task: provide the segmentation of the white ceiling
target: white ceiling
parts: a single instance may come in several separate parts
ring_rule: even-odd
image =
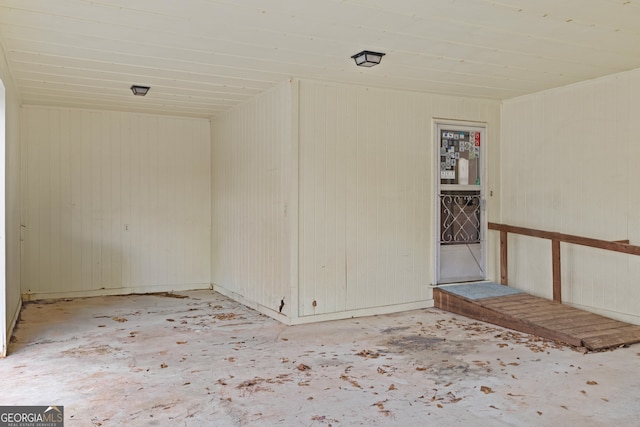
[[[23,104],[31,104],[121,110],[201,117],[211,117],[289,78],[296,77],[382,87],[497,99],[504,99],[640,67],[640,0],[200,0],[0,0],[0,37]],[[357,68],[350,56],[364,49],[387,53],[380,65],[373,68]],[[133,83],[152,86],[147,97],[134,97],[129,89]]]

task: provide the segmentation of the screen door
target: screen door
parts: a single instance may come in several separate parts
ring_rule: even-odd
[[[436,197],[437,237],[436,247],[437,267],[436,283],[441,284],[482,280],[486,279],[485,244],[484,238],[486,231],[482,153],[485,140],[485,128],[478,126],[465,126],[436,123],[436,158],[439,159]]]

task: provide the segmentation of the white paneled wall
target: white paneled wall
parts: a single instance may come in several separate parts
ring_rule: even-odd
[[[285,83],[212,121],[212,279],[217,290],[286,322],[295,323],[401,310],[432,305],[432,295],[429,286],[434,281],[434,170],[433,123],[436,118],[481,122],[487,124],[489,164],[497,164],[499,157],[500,106],[498,102],[337,85],[308,81]],[[489,217],[498,215],[499,168],[489,169],[488,184],[496,194],[488,203]],[[495,257],[490,256],[490,275],[495,273]],[[282,297],[286,302],[281,316],[277,311]]]
[[[292,154],[293,113],[292,106],[297,82],[286,82],[212,121],[212,227],[211,274],[215,289],[285,321],[285,317],[297,317],[296,305],[292,301],[295,290],[291,281],[292,237],[295,227],[296,206],[293,175],[296,161]],[[278,307],[284,297],[285,305],[280,316]]]
[[[488,213],[491,220],[498,218],[499,146],[500,107],[498,102],[302,81],[300,88],[299,151],[299,297],[301,317],[373,309],[379,312],[387,307],[414,304],[428,305],[432,298],[429,286],[434,280],[434,169],[433,122],[435,118],[481,122],[486,124],[489,141],[486,151],[488,157],[488,188],[497,196],[489,198]],[[495,243],[491,241],[490,266],[490,276],[495,274]]]
[[[5,251],[3,278],[0,287],[0,357],[5,356],[8,340],[18,319],[21,305],[20,288],[20,220],[20,150],[19,117],[20,111],[18,95],[6,62],[3,48],[0,45],[0,75],[4,88],[4,99],[0,102],[3,106],[0,119],[4,122],[3,146],[5,162],[4,191],[5,211],[5,229],[0,233],[3,237],[2,241]]]
[[[22,266],[22,292],[30,297],[133,292],[209,287],[210,231],[210,129],[208,120],[165,117],[126,113],[38,107],[24,107],[22,117],[22,217],[23,225]]]
[[[508,101],[503,104],[502,161],[502,210],[504,223],[609,240],[629,239],[632,244],[640,245],[640,205],[637,186],[640,181],[638,130],[638,118],[640,114],[640,69]],[[625,320],[640,322],[640,258],[562,244],[563,301]],[[547,298],[551,296],[550,242],[533,242],[531,238],[512,237],[509,242],[509,284]]]

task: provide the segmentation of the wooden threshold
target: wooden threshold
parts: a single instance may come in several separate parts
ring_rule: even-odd
[[[434,288],[435,307],[478,320],[568,344],[577,347],[585,347],[589,352],[615,348],[640,342],[640,326],[632,325],[542,298],[532,296],[525,293],[473,299],[454,293],[447,287]]]

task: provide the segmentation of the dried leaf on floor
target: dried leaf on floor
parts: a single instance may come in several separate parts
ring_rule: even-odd
[[[490,387],[486,386],[481,386],[480,391],[481,391],[486,394],[494,393]]]
[[[163,363],[161,363],[160,367],[163,368],[167,368],[168,366],[167,364]]]
[[[150,293],[149,295],[159,296],[163,297],[176,298],[181,299],[188,298],[188,296],[175,294],[171,292],[157,292],[155,293]]]
[[[397,390],[394,384],[391,384],[388,389],[388,391],[390,391]]]
[[[267,382],[271,384],[284,384],[285,382],[289,382],[293,381],[290,378],[291,374],[280,374],[276,376],[276,378],[267,379],[266,382]]]
[[[178,341],[175,343],[180,345],[183,344],[187,344],[187,341]]]
[[[353,387],[358,388],[362,388],[356,380],[352,379],[345,375],[341,375],[340,378],[341,379],[345,381],[348,381]]]
[[[235,313],[223,313],[219,314],[213,315],[214,318],[218,320],[230,320],[234,319],[239,316]]]
[[[303,371],[312,369],[308,366],[308,365],[300,363],[297,367],[298,370]]]
[[[117,317],[113,317],[112,320],[114,320],[114,321],[122,323],[127,321],[127,319],[125,318]]]
[[[448,392],[447,395],[448,400],[449,398],[449,403],[456,403],[463,399],[462,398],[456,397],[452,392]]]
[[[359,352],[356,355],[367,358],[378,358],[379,356],[380,355],[376,352],[371,351],[371,350],[364,349]]]
[[[266,380],[263,378],[257,377],[253,377],[255,378],[244,381],[237,386],[238,389],[248,388],[250,393],[259,392],[272,392],[273,390],[266,386],[259,384],[268,383],[273,383],[273,380]]]
[[[595,381],[587,381],[586,384],[589,385],[596,385],[599,384]]]
[[[262,381],[263,380],[259,378],[255,378],[253,379],[247,380],[241,383],[237,386],[237,388],[241,388],[250,387],[255,385]]]
[[[380,410],[384,410],[384,406],[382,402],[379,402],[373,405],[377,406]]]

